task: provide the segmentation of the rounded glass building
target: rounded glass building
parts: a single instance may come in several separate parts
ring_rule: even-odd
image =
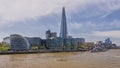
[[[10,41],[11,49],[15,51],[21,51],[28,50],[30,45],[29,44],[28,40],[20,35],[16,34],[12,34],[11,36],[10,34]]]

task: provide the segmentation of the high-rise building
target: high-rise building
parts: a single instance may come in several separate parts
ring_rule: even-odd
[[[63,6],[62,13],[62,18],[61,23],[60,36],[62,38],[67,38],[67,26],[66,17],[65,8]]]
[[[46,32],[46,39],[55,38],[57,37],[57,33],[56,32],[52,32],[49,30],[47,31]]]
[[[49,30],[47,31],[46,32],[46,39],[49,39],[51,36],[51,31]]]

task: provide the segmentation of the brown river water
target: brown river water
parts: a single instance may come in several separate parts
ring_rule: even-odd
[[[0,68],[120,68],[120,50],[108,50],[110,51],[102,52],[95,53],[87,52],[70,52],[54,53],[49,53],[33,54],[22,54],[6,55],[0,55]]]

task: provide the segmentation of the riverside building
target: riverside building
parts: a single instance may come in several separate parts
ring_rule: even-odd
[[[17,51],[24,51],[29,50],[32,46],[36,46],[40,47],[41,45],[41,38],[37,37],[24,37],[18,34],[14,34],[10,35],[10,37],[7,37],[3,39],[3,43],[9,44],[10,46],[10,50]]]
[[[55,32],[51,32],[50,30],[46,31],[46,39],[42,39],[38,37],[31,37],[33,38],[28,37],[24,37],[18,34],[13,34],[9,36],[11,37],[7,37],[3,39],[3,43],[6,43],[10,45],[11,49],[12,50],[16,51],[23,50],[28,50],[33,46],[39,46],[37,47],[43,46],[47,49],[56,50],[78,50],[80,47],[85,41],[85,39],[83,38],[72,38],[72,36],[69,36],[68,33],[67,27],[66,14],[64,6],[62,10],[62,15],[61,24],[60,33],[59,37],[57,37],[57,33]]]
[[[49,29],[46,33],[46,46],[50,48],[48,49],[57,50],[75,50],[80,49],[78,48],[82,45],[81,44],[85,42],[85,39],[83,38],[72,38],[72,36],[68,36],[67,24],[66,17],[66,12],[64,7],[63,6],[62,13],[61,24],[60,33],[59,37],[49,38],[50,36],[50,31]]]

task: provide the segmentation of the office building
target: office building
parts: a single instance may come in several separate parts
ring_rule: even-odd
[[[42,39],[38,37],[25,37],[28,41],[30,45],[30,49],[32,46],[38,46],[38,48],[40,48]]]
[[[17,34],[13,34],[11,35],[10,36],[10,42],[11,50],[17,51],[21,50],[19,51],[24,50],[28,50],[30,45],[28,40],[22,36]]]
[[[63,6],[62,13],[61,25],[60,32],[60,37],[63,38],[67,38],[68,36],[67,30],[67,26],[66,17],[65,8]]]
[[[36,46],[40,47],[42,45],[41,42],[42,41],[41,38],[37,37],[24,37],[20,35],[16,34],[12,34],[12,35],[9,36],[11,37],[6,37],[3,39],[3,43],[6,43],[10,45],[10,49],[14,51],[22,51],[31,49],[32,46]]]
[[[52,32],[49,30],[47,31],[46,32],[46,39],[55,38],[57,37],[57,33],[56,32]]]

